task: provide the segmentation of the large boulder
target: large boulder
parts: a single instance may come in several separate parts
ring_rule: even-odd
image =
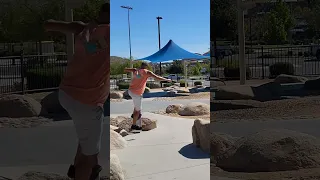
[[[167,106],[166,111],[166,113],[178,113],[182,110],[183,106],[182,104],[174,104]]]
[[[218,100],[245,100],[252,99],[254,98],[254,94],[252,90],[251,86],[243,85],[241,86],[220,86],[215,92],[215,99]]]
[[[146,118],[141,118],[142,124],[142,130],[144,131],[148,131],[156,128],[157,126],[157,121],[152,119]]]
[[[254,172],[264,172],[283,171],[296,170],[304,168],[320,168],[320,140],[317,138],[310,135],[283,129],[268,129],[255,133],[251,134],[237,140],[234,145],[230,148],[222,155],[217,157],[217,166],[227,171]]]
[[[59,99],[59,93],[60,92],[56,91],[49,94],[42,99],[41,102],[42,107],[49,113],[56,114],[68,114],[66,110],[61,106]]]
[[[59,174],[47,173],[32,171],[30,171],[24,174],[20,177],[19,176],[18,180],[69,180],[71,179],[66,176],[60,175]]]
[[[308,79],[308,78],[300,76],[289,75],[285,74],[282,74],[278,76],[274,79],[274,82],[282,84],[291,83],[305,83]]]
[[[123,97],[123,93],[115,91],[111,92],[110,93],[110,98],[113,99],[122,99]]]
[[[233,146],[235,141],[235,138],[229,135],[224,134],[220,133],[212,132],[210,134],[210,145],[211,161],[215,163],[216,161],[216,157],[217,157],[221,155],[226,152],[226,150]]]
[[[23,117],[31,117],[38,116],[42,113],[43,115],[46,112],[42,111],[42,107],[40,103],[32,98],[27,96],[21,95],[3,95],[1,96],[0,97],[0,117],[20,118]]]
[[[209,154],[210,152],[210,121],[208,121],[200,119],[196,119],[194,122],[194,124],[192,127],[192,132],[193,144]]]
[[[193,116],[206,115],[210,113],[210,105],[208,104],[197,102],[193,102],[183,107],[181,111],[179,111],[179,115],[184,116]]]
[[[126,147],[127,145],[127,141],[118,133],[110,129],[110,150],[122,149]]]
[[[121,166],[119,158],[114,154],[110,154],[110,180],[124,180],[125,178],[123,170]]]

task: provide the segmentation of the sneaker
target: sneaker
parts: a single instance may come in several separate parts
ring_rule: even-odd
[[[131,131],[141,131],[142,129],[143,128],[136,125],[132,125],[131,127]]]
[[[99,178],[99,175],[102,170],[102,167],[100,165],[96,165],[92,170],[92,173],[90,177],[90,180],[95,180]],[[69,170],[68,168],[68,172],[67,174],[69,178],[74,179],[75,177],[75,167],[74,165],[70,165]]]

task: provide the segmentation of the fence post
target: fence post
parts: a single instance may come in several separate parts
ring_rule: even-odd
[[[264,49],[262,45],[261,49],[262,57],[261,55],[262,59],[262,63],[261,61],[262,67],[262,79],[266,78],[265,77],[265,73],[264,64]]]
[[[22,94],[25,94],[25,85],[24,87],[25,81],[25,73],[24,58],[24,52],[22,48],[20,56],[20,66],[21,82],[21,86]]]

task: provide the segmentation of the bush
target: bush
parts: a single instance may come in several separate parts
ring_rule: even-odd
[[[270,78],[274,78],[281,74],[295,75],[294,74],[294,67],[292,63],[291,63],[280,62],[273,64],[269,66]]]
[[[186,84],[186,82],[184,80],[180,80],[179,83],[180,83],[180,87],[185,87],[185,85],[187,85],[188,88],[188,83]]]
[[[150,88],[150,89],[161,88],[160,84],[159,83],[151,82],[147,82],[146,86]]]
[[[197,86],[202,85],[202,82],[200,81],[195,81],[194,84],[194,86]]]
[[[225,67],[224,70],[224,75],[226,79],[231,80],[239,80],[240,78],[240,68],[238,67]],[[248,66],[246,69],[246,79],[251,79],[251,70]]]
[[[53,88],[59,87],[60,83],[66,69],[65,67],[53,67],[49,68],[43,68],[39,69],[39,68],[30,69],[26,71],[27,85],[28,90],[40,89]]]
[[[119,90],[129,89],[130,83],[128,82],[120,81],[122,82],[117,82],[117,87],[118,85]]]

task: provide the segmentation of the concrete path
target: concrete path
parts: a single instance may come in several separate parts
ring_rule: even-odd
[[[198,99],[194,100],[188,99],[184,100],[164,101],[151,101],[154,99],[150,98],[145,98],[144,100],[143,98],[142,106],[143,112],[149,112],[161,110],[165,110],[166,107],[171,104],[188,104],[192,102],[200,102],[210,104],[210,99]],[[132,113],[133,108],[133,104],[132,100],[124,100],[121,102],[111,102],[110,106],[110,110],[111,114],[117,114],[128,113]]]
[[[193,120],[180,118],[175,118],[149,113],[144,113],[142,116],[158,120],[156,129],[150,131],[132,135],[126,137],[128,144],[127,148],[111,152],[117,154],[123,167],[126,171],[127,179],[134,180],[161,180],[165,179],[186,180],[193,180],[195,179],[210,180],[209,170],[210,172],[210,164],[209,155],[203,152],[191,144],[192,142],[191,128],[193,124]],[[117,116],[120,114],[114,114],[111,116]]]

